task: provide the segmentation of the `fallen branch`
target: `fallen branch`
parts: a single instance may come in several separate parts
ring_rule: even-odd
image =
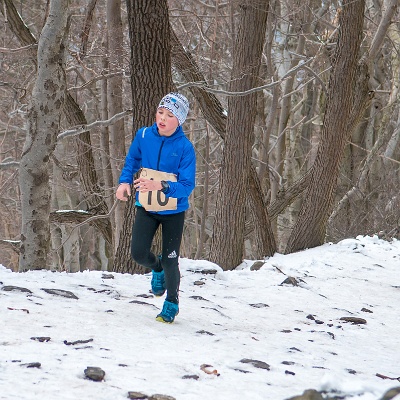
[[[396,377],[391,377],[383,375],[384,374],[376,373],[376,376],[382,379],[395,380],[399,381],[400,383],[400,377],[394,378]]]
[[[24,308],[18,308],[6,307],[10,310],[21,311],[25,312],[29,314],[29,310]]]
[[[64,340],[64,344],[67,345],[74,345],[72,346],[79,344],[86,344],[91,342],[95,339],[90,338],[92,339],[82,340],[78,340],[70,342],[66,340]]]

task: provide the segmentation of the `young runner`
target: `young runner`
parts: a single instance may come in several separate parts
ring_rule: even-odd
[[[131,184],[136,190],[136,216],[132,231],[132,239],[131,250],[132,258],[139,264],[152,270],[151,288],[154,295],[161,296],[166,292],[166,298],[161,312],[155,317],[158,321],[172,323],[179,312],[179,289],[180,279],[179,262],[180,246],[183,232],[185,212],[189,207],[189,197],[195,186],[196,157],[193,145],[185,135],[182,126],[187,116],[189,109],[188,100],[181,94],[172,92],[162,98],[156,112],[155,122],[152,126],[139,129],[129,149],[119,181],[119,186],[116,192],[116,196],[119,200],[126,201],[131,194]],[[162,228],[162,254],[157,256],[151,252],[151,245],[155,234],[160,224]],[[140,177],[134,181],[134,175],[141,169]]]

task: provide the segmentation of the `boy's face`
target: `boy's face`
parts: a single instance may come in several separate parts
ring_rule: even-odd
[[[178,119],[167,109],[165,108],[158,108],[157,112],[156,113],[156,122],[160,136],[171,136],[175,131],[179,125]]]

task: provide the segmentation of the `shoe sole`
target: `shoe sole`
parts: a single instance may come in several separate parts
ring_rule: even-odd
[[[170,324],[174,322],[174,320],[170,321],[165,321],[161,316],[157,316],[159,317],[156,317],[156,321],[164,323]]]
[[[161,293],[162,292],[155,293],[151,291],[152,294],[156,297],[160,297],[164,295],[165,291]]]

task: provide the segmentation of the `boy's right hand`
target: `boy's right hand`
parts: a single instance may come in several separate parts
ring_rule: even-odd
[[[128,183],[121,183],[118,187],[116,193],[117,200],[118,199],[123,201],[127,201],[129,196],[131,196],[131,185]]]

